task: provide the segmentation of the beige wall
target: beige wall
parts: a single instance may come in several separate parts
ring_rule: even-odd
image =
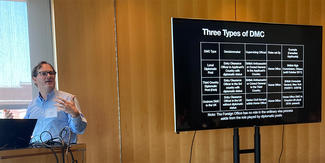
[[[228,20],[323,25],[325,21],[325,3],[320,0],[188,0],[116,0],[116,13],[117,27],[115,32],[114,27],[114,0],[54,0],[58,59],[58,70],[61,89],[76,94],[79,98],[83,111],[86,115],[89,123],[86,133],[80,137],[80,142],[87,142],[87,161],[91,163],[96,162],[120,162],[120,157],[124,163],[183,163],[188,162],[191,142],[193,132],[186,132],[178,135],[173,132],[173,107],[170,17],[183,17]],[[284,148],[281,162],[314,163],[325,161],[325,126],[323,122],[314,124],[285,125]],[[197,131],[192,160],[193,163],[212,162],[228,163],[232,161],[232,129]],[[281,148],[281,140],[282,126],[261,127],[262,147],[262,162],[277,162]],[[241,148],[253,148],[253,128],[242,128],[240,132]],[[250,154],[241,156],[241,162],[253,162],[254,157]],[[118,61],[116,66],[115,46],[117,47]],[[115,43],[115,33],[118,39]],[[119,97],[116,91],[119,87]],[[121,123],[119,128],[119,118]]]

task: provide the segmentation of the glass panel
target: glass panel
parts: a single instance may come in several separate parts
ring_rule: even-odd
[[[0,68],[0,109],[24,109],[20,111],[18,110],[13,111],[15,119],[21,117],[21,111],[24,111],[27,106],[32,100],[32,85],[31,80],[29,39],[28,30],[27,3],[24,1],[6,1],[0,0]],[[4,115],[0,112],[0,117]]]

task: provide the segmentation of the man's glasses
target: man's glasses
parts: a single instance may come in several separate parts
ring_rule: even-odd
[[[45,77],[46,76],[49,74],[50,75],[56,75],[56,72],[54,71],[42,71],[38,72],[40,75]]]

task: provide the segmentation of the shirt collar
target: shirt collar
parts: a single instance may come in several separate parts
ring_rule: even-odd
[[[47,95],[47,100],[45,100],[41,95],[39,91],[39,94],[38,99],[42,102],[48,101],[53,97],[55,93],[55,89],[54,89],[48,94]]]

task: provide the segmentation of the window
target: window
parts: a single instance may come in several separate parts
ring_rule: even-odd
[[[32,99],[32,86],[30,74],[30,66],[29,41],[28,30],[27,7],[27,3],[22,1],[0,1],[0,61],[1,68],[0,71],[0,104],[1,108],[16,109],[13,110],[14,116],[21,118],[21,112],[25,111],[19,109],[25,109]]]
[[[14,116],[14,118],[23,118],[25,114],[28,105],[37,94],[37,90],[33,85],[31,81],[31,69],[40,61],[45,60],[52,63],[55,67],[53,53],[53,35],[51,23],[51,0],[0,0],[0,80],[0,118],[4,117],[3,109],[10,109]]]

